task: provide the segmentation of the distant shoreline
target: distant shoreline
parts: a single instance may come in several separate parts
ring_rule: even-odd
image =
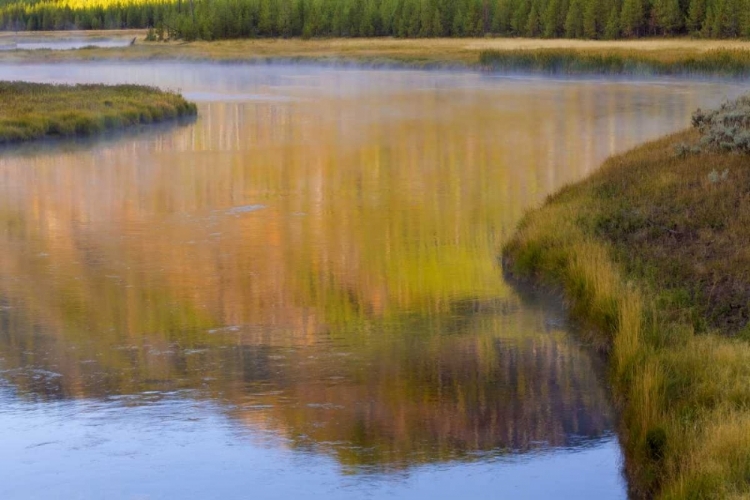
[[[38,63],[92,61],[172,61],[246,63],[310,63],[422,69],[447,69],[458,68],[498,72],[515,71],[544,74],[599,75],[693,75],[741,77],[750,75],[750,42],[721,40],[669,39],[644,39],[624,41],[592,41],[561,39],[557,40],[512,38],[438,39],[349,38],[345,39],[245,39],[208,42],[146,42],[144,30],[120,30],[116,31],[75,31],[0,33],[0,43],[13,40],[35,40],[41,37],[63,40],[91,40],[113,38],[137,38],[134,46],[109,48],[91,47],[72,50],[0,50],[0,63]]]

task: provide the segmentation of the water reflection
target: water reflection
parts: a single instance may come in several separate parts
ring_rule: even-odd
[[[132,80],[183,89],[202,99],[197,123],[91,144],[23,148],[0,155],[0,365],[6,421],[33,435],[15,415],[43,421],[60,404],[74,415],[101,414],[114,435],[132,420],[164,429],[164,421],[220,413],[240,435],[273,436],[274,446],[332,458],[345,473],[402,471],[429,464],[479,463],[497,472],[497,457],[536,456],[537,451],[607,450],[607,497],[623,497],[611,432],[612,422],[599,360],[567,334],[562,315],[549,304],[521,299],[503,280],[495,257],[524,210],[561,185],[586,175],[607,155],[685,124],[691,111],[737,89],[711,84],[645,84],[498,79],[468,74],[323,70],[307,68],[164,65],[28,66],[23,68],[24,79],[48,81]],[[230,448],[243,439],[222,434],[226,447],[211,450],[221,458],[237,456]],[[314,461],[277,472],[288,480],[313,466]],[[45,458],[41,450],[29,460],[28,474]],[[74,456],[95,459],[100,452],[85,448]],[[1,67],[0,78],[14,77],[17,67]],[[143,472],[154,465],[141,451]],[[148,408],[159,408],[161,418],[150,417]],[[588,483],[584,472],[576,491]]]
[[[73,50],[91,48],[95,47],[100,48],[111,48],[126,47],[132,44],[133,37],[127,36],[114,38],[98,37],[57,37],[53,38],[45,37],[35,37],[24,34],[20,37],[7,36],[0,36],[0,51],[23,50],[51,50],[55,51],[64,50]]]

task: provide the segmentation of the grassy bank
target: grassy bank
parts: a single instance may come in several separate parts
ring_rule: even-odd
[[[368,66],[391,66],[415,68],[443,67],[525,72],[664,75],[669,74],[693,74],[738,76],[750,74],[750,42],[683,39],[647,39],[627,41],[592,41],[557,39],[502,38],[462,39],[397,39],[387,38],[353,39],[261,39],[206,42],[145,42],[145,31],[120,31],[113,34],[116,39],[138,38],[134,46],[111,48],[92,47],[76,50],[0,51],[0,63],[84,61],[165,61],[169,60],[260,63],[275,62],[305,62],[331,64],[354,64]],[[41,35],[55,39],[95,40],[107,37],[108,32],[83,32],[0,34],[0,43],[38,39]]]
[[[51,137],[88,136],[111,130],[115,130],[142,124],[148,124],[196,114],[196,107],[177,94],[148,87],[129,85],[108,86],[102,85],[80,85],[74,86],[24,83],[20,82],[0,82],[0,144],[26,141]]]
[[[594,74],[643,76],[660,75],[713,75],[737,77],[750,75],[750,51],[739,49],[716,49],[700,53],[661,51],[643,51],[616,48],[602,50],[578,49],[496,50],[483,50],[479,55],[479,63],[483,68],[495,71],[512,71],[539,72],[553,74]]]
[[[607,161],[600,171],[586,181],[562,190],[524,218],[514,239],[504,249],[506,269],[518,275],[535,277],[563,288],[574,314],[591,325],[592,336],[610,351],[611,380],[621,412],[622,437],[632,489],[636,497],[675,499],[747,498],[750,492],[750,252],[746,249],[750,236],[750,156],[742,152],[750,129],[750,100],[712,114],[697,113],[694,129],[653,142]]]

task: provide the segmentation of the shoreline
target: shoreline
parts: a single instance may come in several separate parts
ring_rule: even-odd
[[[661,76],[727,76],[742,77],[750,75],[750,42],[738,41],[679,39],[645,39],[622,41],[591,41],[560,39],[489,38],[471,39],[403,39],[383,38],[311,39],[246,39],[205,42],[144,42],[142,31],[92,32],[31,32],[19,34],[0,33],[0,40],[52,38],[65,39],[138,38],[136,45],[124,47],[88,47],[70,50],[0,50],[0,63],[107,62],[165,62],[169,61],[268,64],[309,63],[323,65],[418,69],[465,69],[498,73],[513,71],[552,75]]]
[[[561,289],[572,316],[586,324],[588,340],[609,353],[609,378],[620,421],[620,436],[631,493],[635,498],[745,498],[750,492],[750,405],[750,329],[745,318],[749,305],[729,306],[747,295],[735,289],[746,281],[743,237],[732,220],[744,213],[745,204],[739,199],[748,159],[747,155],[714,151],[680,154],[674,152],[688,145],[702,144],[695,130],[688,130],[651,142],[609,159],[593,175],[550,196],[544,205],[527,213],[512,240],[503,249],[503,270],[517,280],[530,280],[540,286]],[[717,289],[716,282],[729,272],[733,288]]]

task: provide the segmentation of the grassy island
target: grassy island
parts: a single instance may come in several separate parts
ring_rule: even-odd
[[[610,350],[612,387],[621,412],[622,437],[632,489],[635,497],[673,499],[711,499],[748,498],[750,491],[750,232],[750,98],[744,98],[709,113],[698,111],[693,118],[693,128],[612,158],[590,179],[564,189],[524,218],[514,239],[504,249],[506,271],[518,276],[533,277],[563,288],[573,314],[591,326],[592,338]]]
[[[0,82],[0,144],[4,144],[52,137],[89,136],[111,130],[158,122],[196,114],[196,106],[177,94],[149,87],[130,85],[109,86],[105,85],[58,85],[15,82]]]

